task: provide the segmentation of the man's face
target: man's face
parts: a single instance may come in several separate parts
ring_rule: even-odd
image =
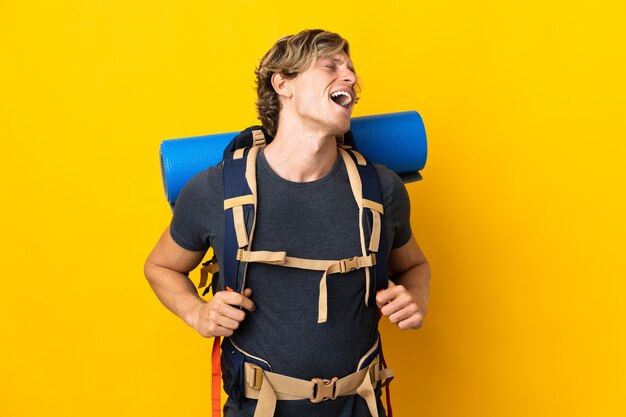
[[[320,57],[306,70],[290,81],[292,94],[290,104],[292,110],[288,113],[295,117],[308,128],[314,129],[330,135],[341,135],[349,129],[350,119],[356,96],[355,89],[357,78],[351,61],[345,53],[342,52],[333,56]]]

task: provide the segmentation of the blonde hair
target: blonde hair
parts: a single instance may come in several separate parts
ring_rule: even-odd
[[[332,56],[342,52],[349,56],[349,42],[337,34],[319,29],[303,31],[294,35],[284,37],[278,40],[264,56],[255,72],[258,98],[256,105],[259,120],[271,136],[276,134],[281,106],[278,95],[272,85],[272,74],[277,73],[288,79],[292,79],[310,67],[319,56]]]

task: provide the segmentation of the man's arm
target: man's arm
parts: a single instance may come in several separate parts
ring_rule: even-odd
[[[380,292],[377,296],[377,303],[383,315],[389,317],[390,321],[395,324],[401,329],[416,329],[422,326],[427,310],[429,295],[429,284],[431,272],[429,264],[413,236],[404,246],[391,251],[388,264],[388,270],[391,275],[388,289]]]
[[[198,294],[194,285],[188,276],[189,272],[198,266],[205,254],[204,250],[199,252],[186,250],[177,244],[172,238],[168,226],[147,259],[144,268],[145,275],[150,285],[162,304],[205,337],[222,336],[230,336],[246,316],[241,307],[253,312],[255,305],[249,298],[253,291],[246,289],[243,295],[230,291],[221,291],[215,294],[209,302],[205,302]]]

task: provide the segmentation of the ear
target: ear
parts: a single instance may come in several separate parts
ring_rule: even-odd
[[[292,96],[292,92],[290,82],[290,80],[286,78],[276,71],[271,78],[272,85],[274,89],[279,96],[290,97]]]

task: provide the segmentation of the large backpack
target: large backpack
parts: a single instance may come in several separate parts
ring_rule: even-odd
[[[214,293],[221,290],[244,291],[248,263],[257,262],[280,266],[321,271],[318,307],[318,323],[327,322],[327,301],[326,278],[328,274],[345,273],[364,268],[366,283],[365,304],[376,309],[375,295],[379,291],[388,287],[387,264],[387,247],[383,223],[384,210],[380,182],[375,166],[356,151],[353,135],[349,132],[337,140],[338,149],[347,170],[352,192],[358,207],[361,251],[351,258],[335,260],[321,260],[290,257],[286,252],[274,252],[252,249],[256,217],[257,190],[256,185],[256,161],[259,151],[273,139],[262,126],[253,126],[243,131],[231,141],[224,151],[222,163],[224,190],[225,232],[223,265],[217,266],[216,258],[203,264],[199,288],[206,287],[204,295],[212,288]],[[270,370],[266,363],[234,346],[230,338],[225,338],[222,347],[225,356],[220,360],[219,337],[215,337],[213,351],[213,415],[220,416],[219,388],[220,368],[224,373],[224,389],[235,401],[240,402],[244,396],[244,363],[249,363],[266,371]],[[359,366],[365,368],[382,353],[378,340],[376,345]],[[208,274],[212,274],[211,284],[207,286]]]

